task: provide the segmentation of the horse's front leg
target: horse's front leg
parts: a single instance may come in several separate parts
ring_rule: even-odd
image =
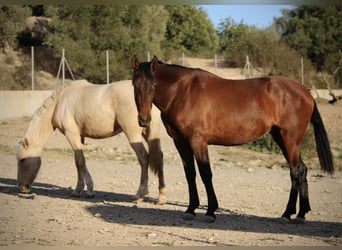
[[[199,200],[196,183],[196,172],[194,163],[194,159],[192,150],[188,142],[184,140],[174,140],[174,143],[182,159],[187,182],[188,183],[189,199],[189,205],[185,213],[186,213],[184,217],[185,220],[190,220],[195,218],[195,210],[199,205]]]
[[[212,174],[209,159],[208,151],[208,147],[206,143],[201,136],[193,136],[191,143],[194,154],[199,170],[201,178],[206,190],[208,203],[208,207],[205,222],[214,222],[216,218],[215,213],[218,207],[218,203],[212,182]]]
[[[133,202],[137,202],[143,199],[148,193],[148,154],[142,142],[133,142],[135,143],[130,143],[130,144],[137,156],[139,163],[141,167],[141,171],[140,182],[138,190],[135,196]]]

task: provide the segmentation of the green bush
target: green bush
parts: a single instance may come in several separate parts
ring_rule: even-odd
[[[282,153],[281,150],[270,134],[266,134],[257,140],[249,143],[244,146],[247,148],[256,151],[262,152],[275,153],[277,154]],[[307,158],[316,157],[317,155],[316,151],[316,147],[314,135],[313,128],[314,127],[310,126],[306,133],[302,142],[301,149],[301,154],[304,159]]]

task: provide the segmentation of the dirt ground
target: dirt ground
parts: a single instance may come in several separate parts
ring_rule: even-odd
[[[137,190],[140,173],[140,168],[125,136],[121,134],[112,138],[101,140],[86,139],[86,155],[88,166],[95,183],[96,198],[90,199],[69,197],[70,192],[76,183],[76,171],[72,152],[64,136],[57,131],[51,137],[42,154],[42,167],[31,191],[37,195],[33,199],[19,198],[16,183],[16,149],[18,140],[23,138],[30,119],[23,119],[0,122],[0,245],[5,246],[51,245],[58,246],[222,246],[342,246],[342,173],[339,169],[333,177],[322,175],[318,168],[310,169],[308,174],[309,190],[312,211],[307,215],[305,224],[280,223],[278,219],[284,210],[287,203],[290,187],[289,172],[281,155],[252,151],[242,147],[225,147],[209,146],[213,175],[213,181],[219,203],[219,209],[215,223],[208,224],[201,221],[205,213],[206,195],[201,180],[197,178],[201,204],[194,221],[183,221],[182,217],[188,203],[187,185],[179,156],[169,137],[162,130],[162,145],[164,153],[165,178],[167,187],[167,205],[155,205],[158,194],[158,183],[156,177],[150,173],[149,194],[145,200],[137,204],[130,202]],[[319,104],[319,108],[323,117],[330,139],[337,167],[341,170],[342,154],[342,105]],[[317,158],[306,159],[307,165],[314,166],[318,164]]]

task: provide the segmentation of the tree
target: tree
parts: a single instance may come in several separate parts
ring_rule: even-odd
[[[308,57],[316,67],[316,71],[326,70],[331,74],[338,66],[339,56],[338,51],[341,47],[342,41],[342,5],[321,5],[317,6],[313,5],[305,6],[303,5],[291,10],[282,10],[283,16],[277,19],[276,20],[277,29],[280,33],[284,41],[291,47],[300,52],[302,56]]]
[[[180,50],[186,53],[206,56],[214,54],[218,47],[218,37],[214,27],[207,15],[202,9],[191,5],[173,5],[165,7],[169,14],[163,47],[175,50]]]
[[[26,27],[26,19],[31,15],[31,11],[28,6],[8,5],[0,5],[0,40],[4,40],[13,47],[17,47],[17,37],[20,32],[24,31]]]
[[[164,38],[164,33],[166,25],[167,13],[162,6],[157,6],[139,5],[135,6],[119,5],[112,6],[102,5],[91,5],[81,6],[67,5],[65,6],[53,6],[46,10],[47,14],[52,16],[54,33],[49,33],[46,42],[49,46],[54,48],[56,55],[60,55],[62,47],[66,49],[67,57],[69,63],[72,68],[79,77],[85,77],[89,80],[95,82],[103,83],[105,79],[105,50],[110,50],[112,57],[110,64],[110,73],[112,80],[116,80],[129,78],[131,74],[131,70],[129,64],[129,59],[133,54],[146,53],[146,51],[159,52],[161,42]]]
[[[242,67],[245,62],[246,56],[248,53],[248,44],[247,44],[249,33],[249,27],[241,22],[237,24],[232,18],[228,17],[223,21],[219,25],[218,30],[220,53],[222,53],[225,57],[226,62],[231,66],[236,67]]]
[[[251,62],[255,69],[257,67],[263,68],[266,74],[275,75],[281,75],[293,77],[299,79],[300,55],[295,50],[288,47],[280,38],[279,34],[275,32],[272,28],[264,30],[248,26],[242,22],[238,23],[234,22],[230,17],[221,22],[218,31],[220,42],[220,51],[224,56],[226,61],[230,66],[237,67],[243,67],[246,61],[246,55],[248,55]],[[307,64],[306,70],[309,71],[311,65]]]

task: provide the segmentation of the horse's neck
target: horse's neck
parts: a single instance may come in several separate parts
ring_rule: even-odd
[[[38,109],[34,115],[26,132],[25,136],[25,140],[29,144],[27,145],[31,150],[36,152],[37,154],[40,153],[43,147],[54,130],[52,123],[52,115],[53,115],[56,102],[56,93],[54,92],[49,98],[45,100],[42,106]]]
[[[163,67],[157,68],[157,72],[155,72],[155,76],[157,81],[156,90],[153,101],[154,103],[162,112],[167,110],[175,97],[177,93],[179,86],[179,77],[177,73],[173,68],[167,65],[163,65]]]

